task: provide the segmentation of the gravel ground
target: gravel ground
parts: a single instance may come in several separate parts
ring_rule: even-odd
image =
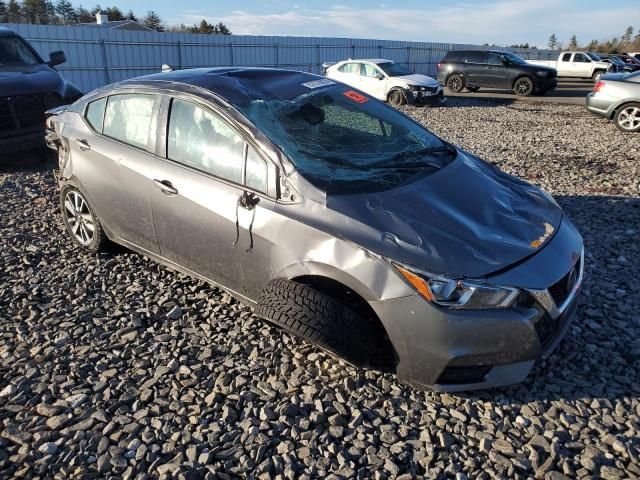
[[[405,110],[447,139],[552,192],[583,233],[587,250],[587,278],[576,321],[555,354],[538,366],[524,385],[457,396],[417,391],[398,383],[393,375],[355,369],[257,319],[250,310],[219,290],[156,265],[142,256],[123,250],[90,257],[71,246],[62,229],[51,170],[19,167],[0,173],[0,477],[117,478],[414,478],[636,478],[640,476],[640,287],[632,280],[640,277],[640,136],[622,135],[611,124],[587,114],[582,107],[515,103],[508,105],[453,98],[445,108]]]

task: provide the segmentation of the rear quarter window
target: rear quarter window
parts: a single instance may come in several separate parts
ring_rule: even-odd
[[[90,102],[87,106],[85,114],[85,119],[94,130],[102,134],[105,107],[107,102],[107,97],[105,97],[100,99]]]
[[[463,62],[464,52],[456,51],[451,51],[453,52],[448,52],[443,59],[443,62],[459,63]]]

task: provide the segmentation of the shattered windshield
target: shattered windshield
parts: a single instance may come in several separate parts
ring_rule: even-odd
[[[0,38],[0,68],[4,66],[16,66],[35,65],[40,63],[40,61],[19,37],[8,37]]]
[[[442,169],[456,157],[455,149],[397,111],[383,103],[365,96],[344,85],[333,85],[326,88],[314,90],[291,100],[254,100],[240,108],[247,117],[285,153],[304,177],[319,188],[331,193],[355,193],[387,190]]]
[[[394,62],[388,62],[384,63],[377,64],[387,75],[391,77],[400,76],[411,75],[411,71],[401,65]]]

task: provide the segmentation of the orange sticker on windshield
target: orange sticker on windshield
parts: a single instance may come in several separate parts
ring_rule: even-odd
[[[344,95],[350,99],[358,103],[364,103],[368,101],[368,98],[352,90],[347,91],[343,92],[343,96]]]

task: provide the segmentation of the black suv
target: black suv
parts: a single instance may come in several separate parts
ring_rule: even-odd
[[[52,52],[49,61],[45,63],[35,50],[19,34],[0,26],[0,148],[3,153],[14,153],[18,151],[33,149],[44,145],[45,111],[58,106],[71,103],[83,95],[73,84],[64,79],[53,67],[66,61],[64,53],[60,51]]]
[[[543,94],[557,86],[557,71],[552,68],[530,64],[520,57],[510,52],[498,51],[449,51],[438,65],[438,81],[452,92],[459,92],[466,88],[473,93],[481,87],[512,89],[517,95],[526,96],[534,94]]]

